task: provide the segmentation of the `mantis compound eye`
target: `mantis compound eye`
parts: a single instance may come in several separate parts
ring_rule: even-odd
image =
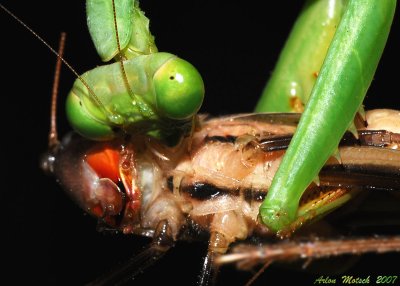
[[[154,75],[154,85],[156,97],[156,102],[158,110],[165,116],[171,119],[181,120],[190,118],[200,109],[204,96],[204,83],[198,71],[188,62],[179,58],[173,58],[165,63]]]
[[[93,117],[89,112],[79,97],[75,94],[71,92],[67,97],[66,106],[66,113],[69,121],[76,131],[81,135],[89,139],[100,141],[109,140],[114,137],[114,133],[111,126],[106,124],[105,121],[101,121]]]

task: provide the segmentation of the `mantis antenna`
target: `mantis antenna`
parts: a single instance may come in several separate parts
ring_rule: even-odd
[[[121,70],[123,77],[124,83],[128,91],[132,98],[133,100],[134,98],[134,96],[129,84],[127,76],[125,70],[123,61],[123,57],[121,51],[121,47],[120,43],[119,36],[117,21],[116,13],[115,2],[116,1],[112,0],[113,13],[114,19],[114,23],[115,33],[118,51],[118,53],[120,57],[119,63],[120,63]]]
[[[15,15],[1,4],[0,3],[0,8],[2,9],[12,17],[24,27],[32,34],[41,42],[54,54],[69,68],[72,72],[82,83],[88,90],[90,94],[93,98],[98,106],[107,114],[109,114],[113,115],[113,113],[105,108],[101,101],[100,100],[96,95],[93,90],[89,85],[76,71],[60,54],[56,51],[40,36],[21,20]]]

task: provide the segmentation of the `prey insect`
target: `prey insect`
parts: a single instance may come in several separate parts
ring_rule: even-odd
[[[157,152],[154,152],[154,151],[157,151],[157,149],[154,150],[154,147],[151,146],[151,144],[150,144],[150,147],[152,147],[151,149],[153,149],[153,151],[150,152],[154,152],[154,154],[157,154]],[[112,225],[113,223],[112,221],[109,221],[109,223]],[[137,143],[138,144],[138,146],[142,145],[140,143]],[[110,185],[111,187],[114,186],[110,183]],[[241,142],[241,140],[239,140],[239,144]],[[257,138],[257,140],[255,140],[257,142],[258,138]],[[160,154],[160,152],[158,152],[158,154]],[[138,139],[138,141],[141,141]],[[72,142],[71,144],[73,144]],[[207,144],[206,146],[208,146]],[[67,183],[65,183],[67,185]],[[229,204],[226,204],[229,205]],[[121,144],[122,145],[122,143]],[[136,149],[134,148],[134,149]],[[110,165],[112,165],[110,164]],[[235,141],[236,142],[236,141]],[[136,143],[136,142],[135,142]],[[79,145],[79,144],[78,144]],[[247,146],[248,147],[248,146]],[[139,148],[139,147],[138,148]],[[162,153],[161,153],[162,154]],[[212,153],[211,153],[212,154]],[[97,170],[98,171],[98,170]],[[107,184],[107,183],[106,184]],[[79,199],[78,200],[79,200]]]

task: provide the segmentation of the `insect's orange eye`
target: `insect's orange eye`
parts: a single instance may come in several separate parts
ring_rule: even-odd
[[[110,178],[113,182],[118,183],[119,179],[119,152],[107,146],[103,148],[94,150],[94,151],[87,155],[86,160],[90,166],[97,174],[101,178]]]

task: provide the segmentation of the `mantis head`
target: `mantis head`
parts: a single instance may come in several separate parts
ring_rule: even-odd
[[[116,130],[122,130],[128,134],[139,132],[144,134],[148,131],[162,129],[163,122],[180,121],[188,121],[197,113],[201,106],[204,96],[204,84],[202,78],[196,68],[186,61],[171,54],[165,53],[156,53],[151,55],[141,56],[124,62],[126,81],[125,85],[121,78],[120,63],[116,63],[96,68],[84,74],[75,82],[74,86],[67,99],[66,107],[69,120],[74,129],[84,137],[98,141],[110,140],[116,136]]]

